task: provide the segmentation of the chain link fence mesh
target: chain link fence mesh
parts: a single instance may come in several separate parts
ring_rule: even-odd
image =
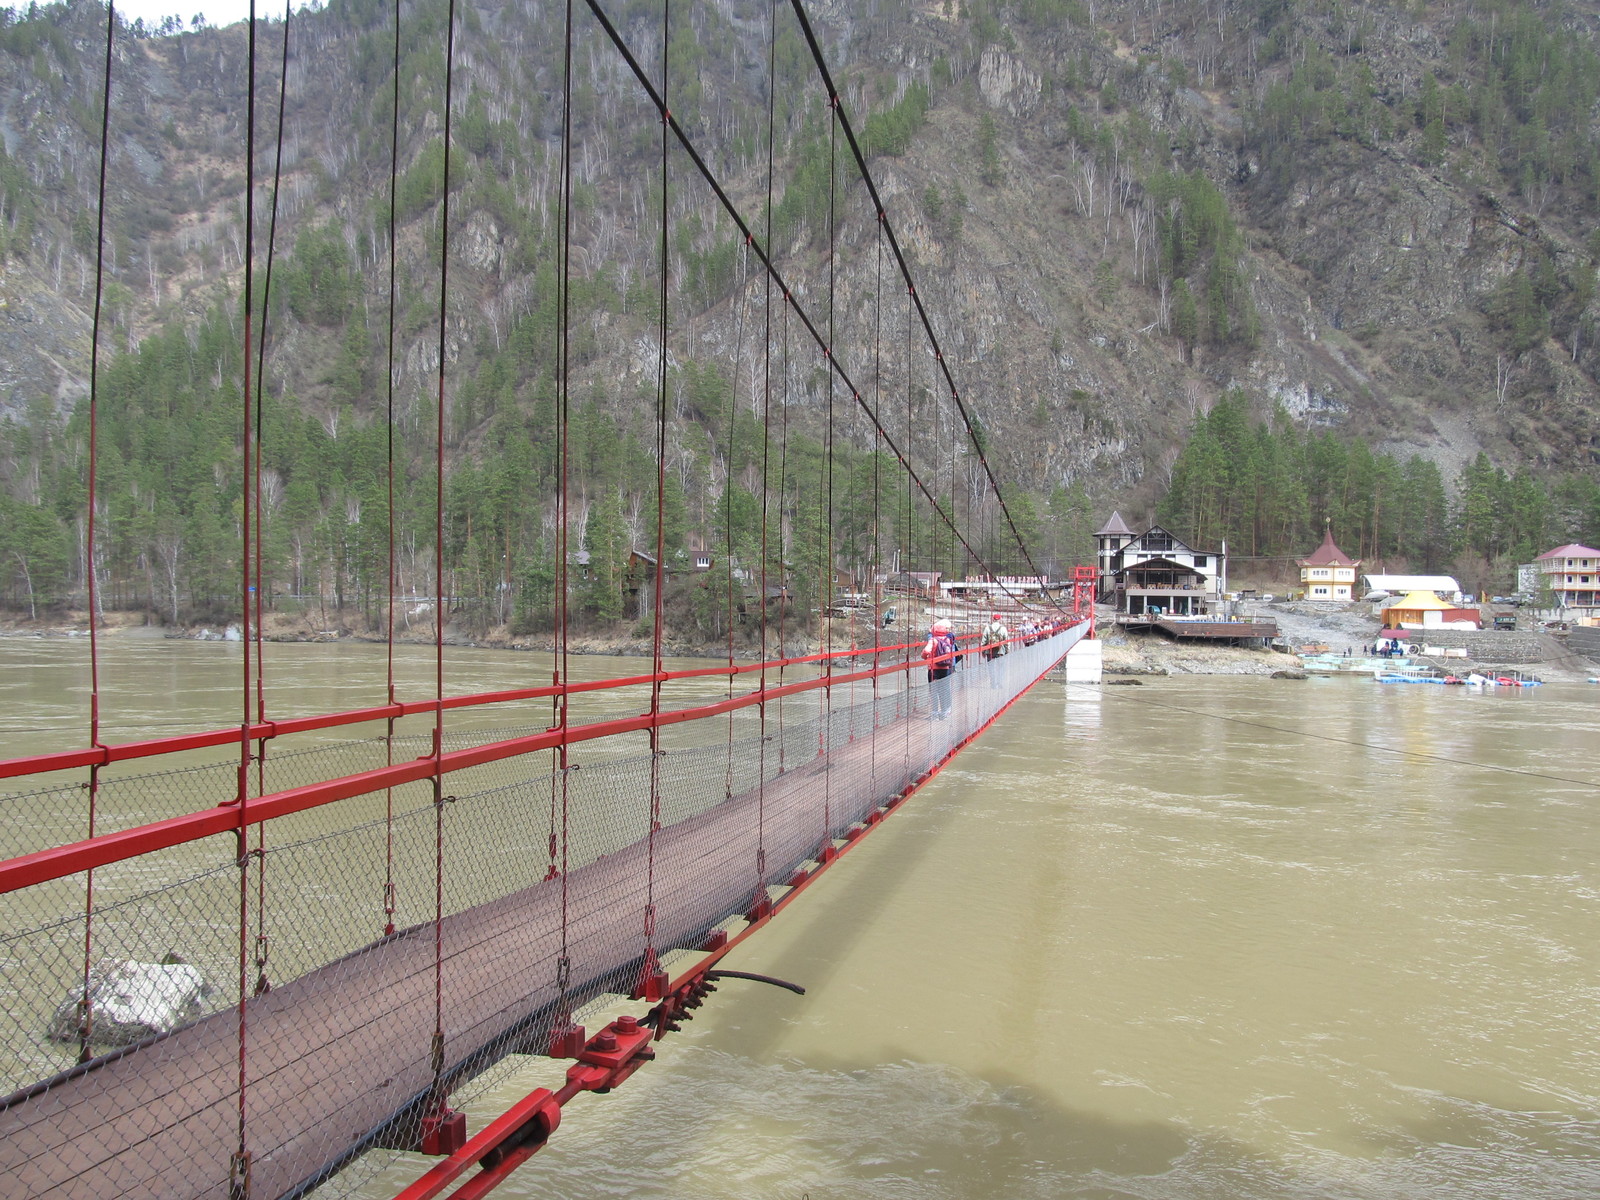
[[[988,663],[971,654],[950,683],[948,708],[921,666],[661,728],[655,754],[642,734],[571,744],[564,769],[558,751],[523,754],[365,795],[102,867],[0,897],[0,993],[0,1171],[10,1197],[179,1197],[223,1194],[248,1160],[252,1197],[283,1197],[332,1177],[362,1151],[413,1145],[420,1116],[439,1098],[482,1090],[511,1056],[546,1052],[552,1030],[600,996],[634,993],[649,955],[698,946],[928,772],[1062,655],[1073,637],[1051,638]],[[96,829],[123,828],[230,801],[238,792],[237,760],[102,777],[96,797]],[[299,749],[271,745],[248,772],[252,794],[266,794],[427,755],[432,733],[406,732]],[[5,795],[7,851],[17,855],[84,836],[86,793],[80,784]],[[545,727],[447,728],[446,750],[522,736]],[[704,686],[670,697],[680,705],[707,702]]]

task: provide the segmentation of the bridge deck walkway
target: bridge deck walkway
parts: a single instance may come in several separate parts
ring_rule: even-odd
[[[431,922],[404,931],[250,1000],[246,1006],[247,1092],[254,1196],[280,1196],[317,1175],[430,1088],[435,999],[435,926]],[[67,1079],[0,1114],[0,1178],[8,1179],[7,1194],[63,1200],[211,1197],[228,1195],[232,1148],[238,1144],[238,1012],[230,1009],[196,1022],[159,1042]],[[834,826],[862,819],[882,801],[871,793],[873,747],[882,758],[928,764],[930,723],[915,715],[900,718],[768,783],[657,833],[654,855],[658,947],[694,947],[713,926],[747,910],[755,894],[758,841],[756,807],[760,802],[769,879],[782,881],[820,849],[823,829],[816,784],[828,773]],[[551,880],[443,919],[445,1063],[460,1064],[514,1032],[518,1042],[498,1051],[542,1047],[558,997],[554,981],[560,944],[560,887]],[[576,997],[622,988],[643,957],[648,848],[644,840],[568,873],[569,949]]]

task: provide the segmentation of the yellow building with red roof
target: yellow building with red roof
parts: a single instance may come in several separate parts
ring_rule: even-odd
[[[1321,545],[1305,559],[1298,561],[1304,598],[1309,600],[1342,601],[1347,602],[1353,600],[1360,560],[1353,560],[1338,548],[1332,537],[1330,528],[1325,528],[1325,536]]]

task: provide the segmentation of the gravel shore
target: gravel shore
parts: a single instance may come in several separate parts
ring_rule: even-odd
[[[1167,675],[1190,674],[1271,676],[1282,671],[1298,672],[1303,663],[1297,655],[1260,650],[1207,645],[1201,642],[1174,642],[1158,634],[1123,633],[1111,624],[1109,610],[1102,610],[1103,663],[1106,675]],[[1292,647],[1318,645],[1337,653],[1349,649],[1358,655],[1375,640],[1382,625],[1365,604],[1330,610],[1291,602],[1256,603],[1243,609],[1239,615],[1276,623],[1283,642]],[[1600,675],[1600,666],[1568,651],[1557,639],[1548,637],[1549,658],[1523,667],[1546,682],[1580,682]]]

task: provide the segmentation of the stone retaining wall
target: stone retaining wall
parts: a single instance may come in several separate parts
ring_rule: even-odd
[[[1529,631],[1411,630],[1408,639],[1415,644],[1437,647],[1465,649],[1471,661],[1490,665],[1516,665],[1546,661],[1559,657],[1561,653],[1559,643],[1548,635]]]
[[[1575,653],[1582,655],[1596,662],[1600,662],[1600,627],[1590,627],[1576,626],[1571,628],[1567,636],[1568,648]]]

